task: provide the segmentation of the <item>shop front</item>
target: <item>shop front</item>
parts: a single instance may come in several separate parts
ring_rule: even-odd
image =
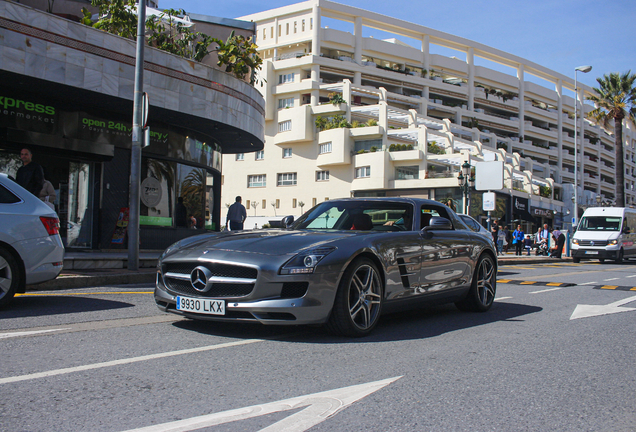
[[[0,83],[0,171],[14,177],[22,163],[19,157],[20,149],[27,147],[33,152],[33,161],[43,166],[46,179],[52,183],[56,192],[55,207],[61,226],[60,233],[67,249],[123,249],[127,248],[126,231],[129,194],[132,103],[127,100],[3,72]],[[150,145],[142,150],[140,205],[140,248],[159,250],[180,239],[207,230],[220,230],[220,203],[222,143],[227,142],[229,151],[252,151],[254,138],[231,139],[240,133],[223,124],[168,110],[150,107]]]

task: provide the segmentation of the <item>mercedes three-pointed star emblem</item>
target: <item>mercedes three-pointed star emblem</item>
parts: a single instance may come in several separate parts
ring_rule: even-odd
[[[209,286],[208,282],[212,275],[211,271],[205,267],[201,266],[197,266],[191,273],[190,280],[192,285],[194,289],[200,292],[204,292],[208,290],[211,286]]]

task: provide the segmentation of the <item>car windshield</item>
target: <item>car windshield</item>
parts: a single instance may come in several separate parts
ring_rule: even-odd
[[[588,216],[582,218],[578,228],[579,231],[620,231],[621,217],[597,216]]]
[[[308,211],[294,223],[293,229],[327,230],[390,231],[401,231],[412,230],[412,205],[398,202],[362,201],[324,202]]]

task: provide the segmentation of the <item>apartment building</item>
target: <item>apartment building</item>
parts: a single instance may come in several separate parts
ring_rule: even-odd
[[[256,23],[257,42],[264,64],[261,76],[266,82],[260,89],[266,101],[265,147],[261,152],[224,155],[222,202],[228,204],[241,194],[252,216],[297,215],[325,199],[354,196],[408,196],[455,200],[460,211],[463,198],[457,178],[462,163],[497,160],[504,162],[504,189],[497,191],[496,218],[526,220],[526,227],[542,223],[567,226],[574,211],[572,202],[575,164],[574,80],[533,62],[476,42],[409,22],[325,0],[312,0],[239,18]],[[615,158],[613,130],[606,130],[584,118],[593,107],[579,102],[578,125],[579,208],[596,204],[596,196],[609,203],[615,196]],[[632,124],[624,128],[626,204],[636,203],[634,168],[636,134]],[[482,217],[481,192],[472,191],[470,213]],[[579,101],[583,100],[593,89],[579,84]],[[451,50],[457,54],[450,56],[436,53]],[[381,30],[382,38],[372,36]]]

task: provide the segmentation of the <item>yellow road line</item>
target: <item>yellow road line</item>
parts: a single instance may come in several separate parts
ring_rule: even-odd
[[[81,295],[98,295],[121,294],[153,294],[154,291],[147,292],[143,291],[133,291],[131,292],[89,292],[79,293],[75,292],[71,293],[65,292],[67,293],[30,293],[16,294],[15,297],[22,296],[69,296],[76,295],[74,296]]]
[[[510,279],[498,279],[497,282],[500,283],[507,283],[511,281]]]

